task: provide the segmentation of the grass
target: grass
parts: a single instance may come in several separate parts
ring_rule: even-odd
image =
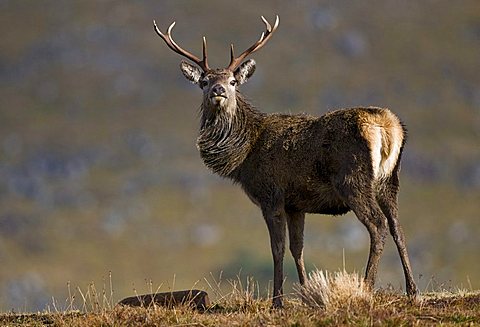
[[[94,285],[89,285],[85,291],[69,291],[70,297],[66,302],[65,310],[57,310],[57,305],[46,312],[30,314],[6,313],[0,315],[0,325],[19,326],[218,326],[326,326],[349,325],[386,325],[390,326],[407,325],[480,325],[480,292],[460,290],[454,292],[440,291],[421,294],[417,300],[413,300],[393,290],[379,290],[373,293],[368,291],[357,274],[351,274],[341,271],[332,273],[317,271],[310,274],[308,283],[301,287],[297,285],[294,292],[286,297],[284,310],[271,310],[269,297],[261,297],[258,285],[251,277],[243,281],[239,278],[227,282],[229,290],[225,292],[221,281],[214,278],[206,281],[209,294],[214,299],[210,308],[204,313],[194,311],[187,305],[179,307],[169,308],[154,305],[147,307],[128,307],[115,305],[111,283],[107,283],[101,291],[97,291]]]
[[[308,280],[303,286],[299,285],[294,288],[296,292],[299,296],[303,303],[313,308],[323,309],[327,312],[333,312],[343,308],[350,310],[355,307],[362,306],[368,306],[372,304],[373,299],[373,295],[361,277],[357,274],[349,274],[344,270],[335,272],[332,274],[317,270],[310,273]]]

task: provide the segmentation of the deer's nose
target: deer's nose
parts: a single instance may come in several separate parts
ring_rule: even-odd
[[[212,87],[212,95],[215,96],[224,95],[226,91],[224,87],[220,84],[217,84]]]

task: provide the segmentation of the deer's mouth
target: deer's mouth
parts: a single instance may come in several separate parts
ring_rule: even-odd
[[[227,97],[223,95],[214,95],[210,97],[210,101],[215,105],[221,105],[225,100],[226,102]]]

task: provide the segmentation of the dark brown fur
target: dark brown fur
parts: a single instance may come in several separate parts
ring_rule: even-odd
[[[304,284],[306,277],[303,261],[303,230],[305,213],[313,213],[338,215],[353,210],[369,232],[372,240],[366,275],[367,283],[373,288],[378,263],[383,247],[388,225],[399,250],[405,272],[408,295],[416,294],[416,288],[412,275],[403,234],[397,220],[397,195],[399,187],[398,175],[400,167],[400,154],[394,169],[386,179],[374,180],[369,144],[362,133],[361,122],[367,116],[373,116],[386,109],[372,108],[360,108],[337,110],[320,117],[301,115],[263,114],[256,110],[237,93],[237,106],[233,120],[228,126],[210,126],[204,123],[200,131],[199,148],[203,159],[213,171],[240,184],[251,200],[261,208],[269,230],[274,261],[274,305],[281,306],[283,276],[282,264],[285,247],[286,226],[288,225],[291,251],[297,265],[300,283]],[[243,140],[225,152],[212,154],[205,150],[204,144],[209,143],[208,148],[218,150],[215,140],[223,139],[217,135],[227,135],[231,138]],[[217,154],[226,165],[210,165],[211,157]]]

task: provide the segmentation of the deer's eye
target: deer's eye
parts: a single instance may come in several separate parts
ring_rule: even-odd
[[[235,86],[237,85],[237,80],[232,80],[231,82],[230,80],[230,85]]]
[[[201,88],[205,88],[203,87],[207,86],[208,82],[205,80],[201,80],[199,81],[199,85]]]

